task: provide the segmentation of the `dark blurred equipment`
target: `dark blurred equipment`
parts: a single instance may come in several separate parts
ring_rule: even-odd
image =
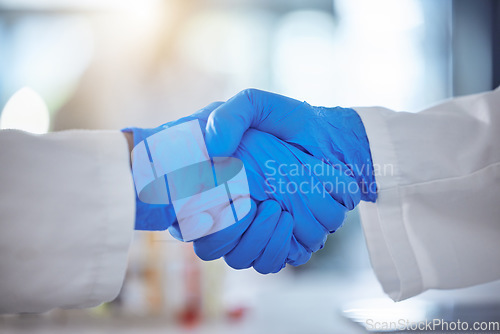
[[[453,96],[477,93],[495,88],[500,85],[500,0],[479,0],[475,1],[461,0],[453,0],[452,5],[452,64],[453,70],[452,88]]]

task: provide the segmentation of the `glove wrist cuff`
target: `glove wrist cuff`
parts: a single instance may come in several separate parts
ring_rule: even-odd
[[[139,198],[135,188],[136,206],[135,230],[161,231],[168,229],[176,220],[171,204],[150,204],[142,202]],[[147,129],[131,127],[120,130],[125,133],[133,133],[133,143],[134,147],[141,142],[150,136],[165,128],[161,125],[160,127],[151,129],[147,127]]]
[[[346,130],[348,136],[351,137],[352,143],[356,149],[347,148],[345,153],[346,163],[353,173],[360,188],[361,194],[361,200],[375,202],[377,197],[377,187],[374,173],[374,169],[369,142],[364,125],[360,117],[354,109],[348,108],[338,108],[341,114],[343,119],[342,123]],[[351,152],[355,152],[355,154],[351,154]]]

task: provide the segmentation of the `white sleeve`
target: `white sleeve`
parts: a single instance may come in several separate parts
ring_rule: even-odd
[[[57,307],[90,307],[115,298],[120,290],[126,269],[127,254],[133,231],[135,210],[135,199],[129,164],[129,155],[124,135],[117,131],[69,131],[40,135],[34,135],[12,130],[0,130],[0,313],[27,312],[41,312]]]
[[[378,188],[378,198],[376,203],[363,203],[360,207],[362,222],[373,268],[386,293],[394,300],[402,300],[432,288],[443,289],[464,287],[500,279],[500,139],[500,89],[491,92],[452,99],[416,114],[392,111],[382,108],[355,108],[363,120],[370,144]]]

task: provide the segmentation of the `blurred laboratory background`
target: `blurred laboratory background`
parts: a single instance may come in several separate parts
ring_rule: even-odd
[[[0,0],[0,127],[18,128],[37,133],[70,129],[118,129],[129,126],[153,127],[192,113],[213,101],[224,101],[243,89],[251,87],[271,91],[323,106],[358,106],[379,105],[402,111],[417,111],[442,99],[491,89],[500,85],[500,2],[495,0],[124,0]],[[228,268],[223,261],[203,262],[195,256],[191,245],[175,241],[166,233],[137,232],[131,249],[128,270],[122,291],[115,301],[90,310],[57,310],[41,315],[10,315],[0,317],[0,333],[103,333],[120,331],[126,333],[362,333],[366,330],[355,322],[366,315],[383,319],[409,317],[417,321],[430,316],[457,318],[457,309],[474,319],[494,310],[500,299],[498,284],[445,292],[429,292],[408,302],[393,305],[384,295],[371,270],[358,213],[353,211],[342,229],[330,236],[326,246],[301,267],[284,269],[279,274],[263,276],[251,270],[237,271]]]

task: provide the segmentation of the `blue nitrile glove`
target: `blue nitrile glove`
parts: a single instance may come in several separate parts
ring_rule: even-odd
[[[212,260],[223,256],[230,266],[237,269],[247,268],[252,266],[261,273],[277,272],[287,264],[298,265],[307,262],[312,253],[323,247],[327,235],[335,231],[342,225],[347,211],[357,205],[360,199],[360,193],[356,181],[350,176],[268,133],[250,129],[243,136],[234,156],[244,162],[252,198],[259,204],[257,215],[248,227],[236,224],[226,229],[194,241],[194,248],[197,255],[204,260]],[[262,246],[266,246],[265,251],[261,251]],[[339,203],[348,203],[346,207]]]
[[[211,235],[200,242],[199,253],[212,256],[217,253],[216,259],[231,251],[232,262],[241,264],[244,259],[249,259],[249,266],[252,265],[262,273],[277,272],[284,266],[290,252],[298,263],[304,263],[310,258],[310,254],[291,236],[293,226],[290,213],[282,212],[280,205],[272,200],[262,201],[258,205],[251,199],[252,206],[250,211],[243,219],[228,227]],[[174,237],[181,235],[173,207],[169,204],[160,205],[148,204],[140,201],[136,193],[136,230],[164,230],[168,228]],[[194,114],[152,129],[132,128],[123,129],[124,132],[132,132],[134,136],[134,146],[150,136],[165,129],[191,120],[199,119],[203,133],[209,114],[223,102],[216,102],[200,110]]]
[[[252,208],[249,214],[242,220],[222,230],[194,241],[194,250],[200,258],[207,261],[226,256],[225,260],[230,266],[236,269],[248,268],[252,266],[259,272],[265,274],[279,272],[286,264],[291,255],[304,263],[310,258],[310,254],[295,240],[292,233],[294,225],[292,217],[288,212],[282,210],[279,204],[272,200],[263,201],[258,204],[252,200]]]
[[[287,264],[298,265],[307,262],[312,252],[322,247],[328,233],[338,228],[343,222],[346,208],[338,204],[321,184],[323,175],[310,175],[309,170],[316,166],[324,168],[325,164],[272,136],[258,131],[249,131],[242,142],[241,149],[234,155],[244,162],[250,185],[250,192],[257,205],[253,200],[251,212],[243,219],[225,229],[197,240],[194,244],[197,254],[203,259],[208,260],[218,258],[225,255],[226,262],[234,268],[245,268],[252,266],[261,273],[277,272]],[[137,223],[138,228],[163,229],[173,224],[170,229],[174,236],[177,232],[175,215],[170,205],[154,205],[146,204],[138,200],[137,217],[144,220]],[[198,119],[203,130],[210,113],[218,104],[213,104],[197,113],[155,129],[128,129],[124,131],[134,131],[135,144],[163,129],[189,120]],[[278,189],[274,192],[271,187],[279,187],[279,181],[288,184],[305,184],[316,188],[311,196],[305,197],[296,194],[292,197]],[[304,175],[295,176],[287,175],[278,175],[274,178],[272,174],[274,166],[269,166],[267,172],[265,163],[273,160],[278,164],[288,166],[308,166]],[[353,207],[359,200],[359,194],[355,194],[351,200],[345,193],[335,193],[338,201],[349,202]],[[291,232],[296,229],[302,233],[299,242]],[[344,179],[339,175],[340,182],[350,182]],[[266,179],[266,174],[272,175]],[[294,221],[293,214],[298,221]],[[335,171],[327,174],[333,175]]]
[[[150,204],[140,201],[136,192],[136,210],[135,229],[138,230],[163,231],[170,227],[172,224],[176,222],[176,216],[172,205],[168,204]],[[212,111],[222,104],[222,102],[215,102],[199,110],[195,113],[189,116],[167,123],[156,128],[136,128],[134,127],[122,129],[123,132],[133,132],[134,146],[152,135],[165,129],[191,120],[200,119],[204,120],[204,124]]]
[[[196,253],[203,259],[208,260],[224,256],[227,263],[235,268],[245,268],[253,265],[256,270],[263,273],[279,271],[287,263],[298,265],[308,261],[311,252],[321,248],[328,232],[332,232],[342,224],[346,210],[353,208],[359,201],[359,193],[357,183],[351,181],[350,172],[352,167],[347,164],[332,163],[331,159],[327,160],[338,173],[314,175],[322,184],[330,182],[334,184],[357,185],[346,190],[333,188],[315,192],[319,194],[323,193],[322,200],[302,194],[292,196],[269,190],[273,185],[294,183],[300,184],[290,170],[269,183],[262,166],[271,161],[288,164],[316,166],[321,162],[306,153],[318,151],[304,149],[307,143],[303,145],[290,141],[293,146],[277,139],[273,136],[266,136],[256,131],[248,131],[242,142],[242,150],[238,150],[234,155],[243,161],[248,172],[251,193],[257,204],[253,203],[251,212],[239,222],[223,230],[196,240],[194,244]],[[228,149],[231,145],[235,146],[239,144],[227,143],[218,136],[214,136],[212,131],[212,137],[207,136],[207,145],[211,155]],[[194,119],[207,119],[211,111],[206,108],[199,113],[166,125],[170,126]],[[162,229],[176,221],[172,209],[164,206],[162,214],[171,220],[157,229]],[[153,226],[161,217],[150,213],[145,215]],[[228,127],[219,135],[234,136],[232,129]],[[148,132],[135,143],[165,127],[162,127]],[[216,128],[210,123],[207,127],[209,132]],[[290,102],[295,100],[277,96]],[[227,104],[235,101],[233,97]],[[241,136],[235,135],[239,142]],[[293,157],[288,156],[287,150]]]
[[[241,92],[219,107],[210,114],[206,131],[206,140],[208,149],[213,156],[230,156],[237,148],[245,131],[251,127],[273,135],[309,154],[332,165],[336,168],[344,171],[355,178],[361,190],[361,200],[374,202],[377,198],[376,185],[374,176],[369,144],[360,116],[353,109],[337,107],[331,108],[315,107],[303,102],[268,92],[252,89],[248,89]]]
[[[276,201],[268,200],[260,203],[258,209],[257,214],[250,225],[238,241],[236,245],[232,250],[225,254],[225,261],[232,267],[236,269],[242,269],[252,267],[259,272],[265,274],[278,272],[284,267],[291,257],[294,257],[301,261],[305,262],[310,258],[310,254],[302,247],[297,242],[293,236],[293,218],[288,212],[282,211],[280,206]],[[204,240],[199,242],[195,242],[196,249],[200,254],[202,246],[200,244],[208,240]]]

